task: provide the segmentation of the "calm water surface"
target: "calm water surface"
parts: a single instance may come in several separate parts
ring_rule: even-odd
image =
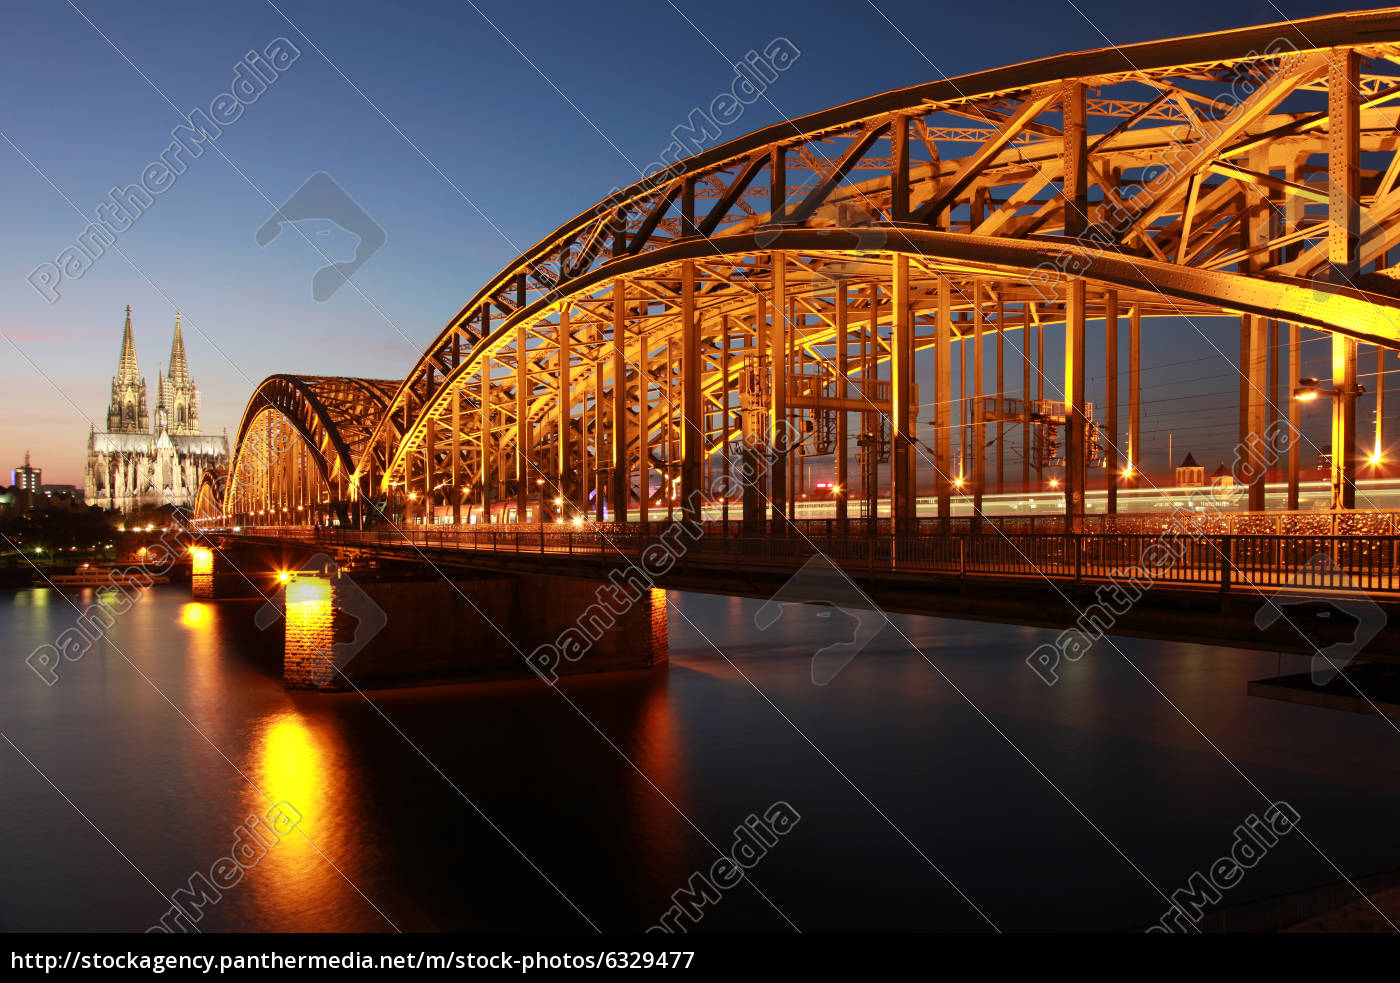
[[[27,654],[71,625],[92,595],[32,589],[0,593],[0,730],[13,746],[0,742],[0,930],[145,930],[169,908],[167,895],[229,853],[238,825],[283,799],[305,818],[205,915],[204,930],[585,930],[641,930],[656,922],[695,870],[708,869],[745,818],[784,800],[802,817],[741,883],[707,908],[700,930],[1107,929],[1155,922],[1169,894],[1230,849],[1236,825],[1281,798],[1302,813],[1301,832],[1282,841],[1227,897],[1231,903],[1400,866],[1400,844],[1390,832],[1400,811],[1400,734],[1389,721],[1247,698],[1244,683],[1277,672],[1275,655],[1120,638],[1067,669],[1049,689],[1022,662],[1051,631],[912,617],[895,618],[919,652],[890,627],[827,687],[811,685],[810,658],[832,631],[819,609],[793,609],[767,633],[754,630],[755,601],[673,594],[669,668],[566,680],[555,692],[535,680],[339,695],[286,692],[279,683],[279,643],[256,630],[251,602],[194,603],[175,585],[150,592],[112,628],[108,640],[47,686],[23,662]]]

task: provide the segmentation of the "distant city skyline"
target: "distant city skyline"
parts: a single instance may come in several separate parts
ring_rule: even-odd
[[[802,56],[720,132],[714,142],[877,92],[1068,51],[1224,28],[1350,9],[1352,4],[1193,4],[1127,9],[1111,3],[1005,7],[1019,29],[988,35],[986,10],[892,2],[806,8],[800,19],[781,9],[751,8],[741,21],[691,3],[553,9],[548,17],[508,4],[436,5],[413,17],[368,3],[191,8],[141,2],[112,7],[24,4],[7,16],[0,84],[36,98],[10,101],[0,118],[0,161],[12,234],[0,242],[5,392],[20,411],[0,431],[0,456],[13,463],[31,448],[51,481],[81,485],[87,432],[101,429],[124,308],[132,306],[138,346],[149,353],[180,309],[191,359],[200,366],[203,432],[232,434],[256,382],[277,371],[399,377],[467,298],[521,250],[664,158],[675,131],[735,84],[735,66],[776,38],[787,38]],[[1238,326],[1230,318],[1144,331],[1145,400],[1157,399],[1142,452],[1165,469],[1167,435],[1213,465],[1234,443],[1229,426],[1201,428],[1193,406],[1226,402]],[[261,233],[276,209],[321,172],[385,238],[357,267],[348,285],[318,303],[311,286],[319,268],[351,258],[351,237],[328,221],[306,220],[276,238]],[[665,51],[665,59],[624,58],[621,71],[599,71],[597,51],[619,42],[613,24],[625,21],[628,51]],[[1101,399],[1103,379],[1090,346],[1089,399]],[[99,257],[86,263],[65,252],[84,241]],[[1324,346],[1312,345],[1318,374],[1326,375]]]

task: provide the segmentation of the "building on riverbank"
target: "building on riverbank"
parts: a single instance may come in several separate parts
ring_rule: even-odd
[[[190,375],[177,312],[168,371],[159,375],[157,405],[148,419],[146,383],[139,370],[129,307],[127,308],[117,376],[113,378],[105,432],[91,431],[89,436],[84,496],[87,503],[126,512],[153,505],[191,506],[203,472],[209,469],[227,469],[229,456],[227,437],[201,434],[199,427],[199,392]]]

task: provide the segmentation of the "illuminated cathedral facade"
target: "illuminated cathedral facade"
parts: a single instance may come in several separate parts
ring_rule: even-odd
[[[113,378],[105,432],[92,431],[89,437],[85,485],[87,503],[127,512],[154,505],[192,506],[205,470],[227,470],[229,455],[227,436],[202,435],[199,428],[199,393],[190,376],[184,347],[179,313],[176,317],[168,371],[159,374],[155,411],[148,414],[147,385],[139,370],[129,306],[127,310],[117,376]]]

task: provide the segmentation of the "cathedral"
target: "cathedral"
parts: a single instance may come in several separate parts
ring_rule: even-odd
[[[88,446],[85,489],[87,503],[128,513],[144,506],[171,504],[189,508],[194,502],[202,475],[207,470],[227,470],[229,455],[227,436],[202,436],[199,429],[199,392],[190,377],[182,338],[180,316],[177,311],[168,372],[159,375],[155,411],[148,417],[147,387],[139,371],[131,321],[131,311],[128,305],[117,375],[113,379],[105,432],[91,431]]]

